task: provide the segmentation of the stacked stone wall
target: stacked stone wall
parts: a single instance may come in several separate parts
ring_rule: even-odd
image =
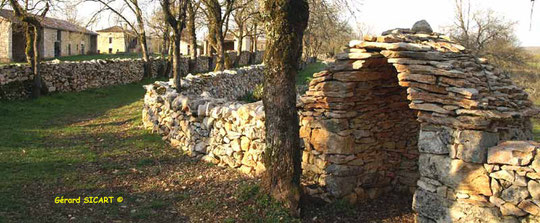
[[[143,78],[142,60],[120,59],[115,60],[105,60],[74,62],[47,62],[42,64],[41,69],[42,78],[45,90],[50,93],[53,92],[71,92],[120,84],[124,84],[139,81]],[[0,67],[0,99],[18,99],[28,97],[31,90],[33,75],[31,69],[28,65],[6,65]]]
[[[46,91],[50,93],[55,92],[70,92],[121,84],[136,82],[141,80],[143,76],[143,63],[141,59],[113,59],[109,60],[97,60],[70,62],[50,61],[42,63],[41,72]],[[27,98],[31,92],[33,75],[29,66],[25,64],[0,65],[0,100],[7,100]],[[212,69],[215,64],[211,57],[201,56],[191,62],[189,58],[182,58],[180,62],[181,71],[184,73],[200,73],[207,72]],[[155,58],[153,66],[153,73],[156,75],[165,68],[166,61],[160,58]],[[246,52],[242,52],[241,64],[244,65],[250,63],[246,58],[262,56],[263,52],[260,51],[256,53]],[[262,62],[262,60],[256,60],[252,63],[257,64]]]
[[[189,155],[197,157],[216,164],[236,168],[249,175],[258,175],[264,171],[264,166],[262,162],[262,154],[264,150],[264,111],[261,102],[249,103],[237,101],[241,97],[250,92],[258,84],[262,83],[263,77],[263,65],[254,65],[233,70],[196,75],[190,75],[182,80],[182,91],[179,95],[171,84],[173,82],[159,82],[145,86],[147,91],[142,115],[145,126],[163,135],[166,140],[172,145],[186,151]]]

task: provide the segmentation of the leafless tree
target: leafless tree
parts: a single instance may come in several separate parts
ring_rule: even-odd
[[[22,1],[24,7],[20,4],[19,0],[9,0],[10,5],[12,8],[16,17],[22,22],[25,30],[26,45],[25,50],[27,61],[31,66],[33,74],[33,80],[32,97],[36,98],[40,96],[42,89],[42,79],[40,71],[40,62],[41,58],[40,51],[41,40],[43,31],[42,21],[45,17],[50,8],[50,4],[49,0],[37,1],[30,2],[29,0]]]
[[[196,30],[197,30],[196,26],[197,26],[196,22],[198,13],[200,9],[200,6],[201,2],[197,0],[189,0],[188,3],[188,11],[187,15],[188,17],[187,26],[187,30],[189,34],[189,41],[192,48],[190,54],[191,59],[193,60],[197,58],[197,41]]]
[[[236,60],[234,61],[234,65],[237,66],[240,59],[241,53],[244,49],[242,48],[244,39],[250,34],[247,31],[248,22],[254,18],[252,17],[258,16],[259,12],[258,2],[254,0],[236,0],[235,5],[235,9],[232,14],[232,17],[234,21],[236,28],[232,33],[235,38],[236,38],[238,46]]]
[[[207,18],[208,26],[209,31],[208,40],[211,46],[215,49],[218,54],[218,60],[216,64],[215,70],[224,70],[226,67],[226,57],[224,44],[225,40],[225,37],[228,32],[229,26],[229,19],[234,8],[234,4],[236,0],[224,0],[222,3],[218,0],[201,0],[201,1],[205,8],[202,10],[205,14]]]
[[[181,69],[180,62],[181,58],[180,51],[181,37],[182,31],[186,25],[186,16],[188,5],[188,0],[177,0],[175,5],[172,5],[170,0],[161,0],[161,3],[164,14],[164,18],[167,22],[171,29],[172,33],[172,58],[173,76],[175,85],[177,92],[181,92]],[[172,10],[176,10],[174,14]]]
[[[348,21],[344,20],[341,16],[346,12],[345,3],[340,1],[316,0],[308,0],[311,9],[310,12],[310,19],[304,37],[304,57],[316,57],[322,54],[326,54],[332,56],[340,51],[342,46],[347,44],[353,37],[352,28],[348,25]]]
[[[491,10],[476,10],[472,8],[469,0],[455,0],[455,17],[452,25],[444,28],[444,31],[453,39],[471,51],[474,55],[487,58],[494,63],[502,67],[506,67],[525,64],[524,63],[528,56],[526,52],[519,46],[519,42],[515,34],[515,28],[516,22],[510,21]]]

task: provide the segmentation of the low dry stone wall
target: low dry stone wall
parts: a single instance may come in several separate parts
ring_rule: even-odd
[[[108,60],[98,60],[69,62],[51,61],[42,63],[41,70],[46,92],[71,92],[114,85],[130,83],[140,81],[143,76],[143,62],[139,59],[112,59]],[[30,67],[25,64],[11,65],[0,66],[0,100],[9,100],[25,98],[29,95],[31,91],[33,75]],[[214,67],[211,65],[214,64],[212,57],[201,56],[190,62],[190,58],[182,58],[180,65],[183,72],[188,73],[198,73],[207,72]],[[258,64],[262,63],[263,50],[255,53],[247,52],[242,52],[238,64],[242,66],[249,64]],[[164,68],[165,62],[163,59],[155,58],[153,66],[154,75],[158,73]],[[232,51],[229,55],[230,58],[236,59],[237,53]]]
[[[163,135],[165,140],[169,141],[171,145],[182,149],[192,156],[196,156],[212,163],[237,168],[248,175],[258,175],[265,170],[262,161],[262,154],[264,150],[264,111],[261,102],[245,103],[236,100],[253,90],[256,85],[262,83],[263,77],[263,65],[253,65],[247,67],[219,72],[213,72],[197,75],[190,75],[182,80],[183,91],[179,95],[171,84],[173,82],[159,82],[145,86],[147,93],[144,100],[144,106],[142,114],[145,127],[149,128]]]
[[[81,91],[87,89],[134,82],[142,80],[143,75],[142,64],[142,60],[120,59],[114,60],[100,60],[76,62],[47,62],[42,64],[41,68],[44,85],[45,90],[49,92],[62,92]],[[28,65],[7,65],[0,67],[0,99],[15,99],[24,98],[28,96],[31,90],[33,75],[31,69]]]
[[[314,74],[307,91],[298,100],[300,135],[303,142],[302,160],[304,192],[327,201],[346,199],[352,202],[375,198],[387,192],[408,192],[414,199],[413,206],[418,222],[540,222],[540,165],[539,144],[532,141],[532,126],[529,117],[538,116],[539,112],[522,89],[513,84],[508,74],[489,64],[486,60],[469,55],[469,50],[424,27],[390,30],[379,36],[366,36],[360,41],[352,41],[344,53],[338,55],[335,62],[324,71]],[[208,161],[237,168],[246,174],[257,175],[265,170],[261,162],[264,149],[264,114],[261,102],[246,104],[234,100],[262,81],[262,67],[251,67],[242,72],[231,71],[188,77],[184,81],[189,88],[182,94],[175,93],[169,83],[159,82],[147,86],[143,118],[146,126],[160,133],[174,145]]]

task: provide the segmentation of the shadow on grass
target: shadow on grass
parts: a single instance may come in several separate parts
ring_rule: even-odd
[[[53,190],[62,187],[67,182],[81,174],[90,174],[82,169],[95,172],[97,168],[90,168],[101,161],[104,149],[100,149],[100,145],[105,148],[105,139],[116,139],[108,141],[109,145],[119,146],[123,143],[127,146],[150,144],[157,142],[159,138],[137,128],[132,131],[126,131],[132,135],[126,136],[121,135],[116,132],[124,129],[110,130],[123,125],[133,126],[138,124],[140,114],[141,100],[144,94],[143,84],[151,83],[155,80],[144,80],[142,82],[72,93],[59,93],[41,97],[35,100],[0,102],[0,159],[0,187],[4,189],[0,193],[0,216],[14,216],[25,217],[36,206],[43,206],[34,202],[44,196],[49,197],[43,202],[50,203]],[[96,120],[104,123],[93,124]]]

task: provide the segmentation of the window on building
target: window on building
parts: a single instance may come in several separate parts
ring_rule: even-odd
[[[112,48],[109,48],[109,54],[112,54],[113,50]]]
[[[190,55],[191,55],[190,50],[190,45],[188,45],[187,48],[187,54]]]
[[[61,31],[59,30],[57,30],[57,41],[61,41]]]
[[[109,38],[109,44],[112,44],[112,39],[114,38],[110,37]]]
[[[71,44],[68,44],[68,55],[71,55]]]

